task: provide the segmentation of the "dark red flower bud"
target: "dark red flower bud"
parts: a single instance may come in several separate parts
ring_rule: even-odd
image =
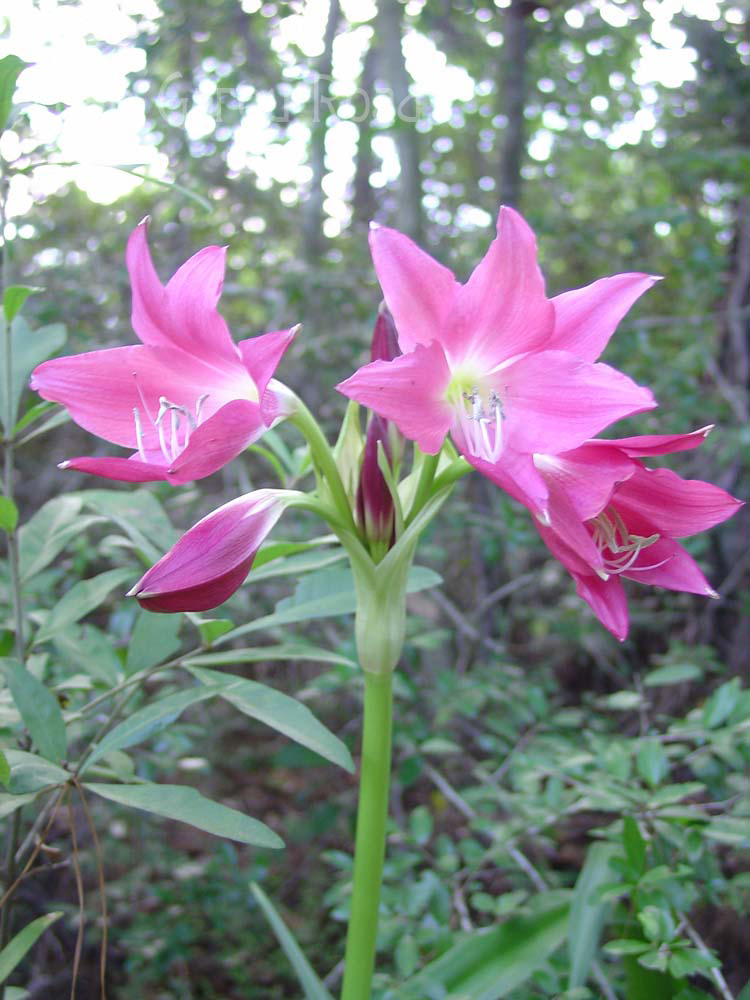
[[[383,360],[391,361],[402,354],[398,340],[398,335],[393,318],[384,301],[380,306],[377,319],[373,333],[371,348],[371,361]]]
[[[369,422],[356,501],[356,513],[358,523],[370,545],[372,553],[384,555],[395,541],[395,519],[393,499],[378,461],[378,446],[381,442],[386,459],[391,466],[392,457],[388,422],[378,415],[373,413]]]

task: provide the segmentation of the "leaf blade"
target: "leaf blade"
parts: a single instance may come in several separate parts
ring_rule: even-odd
[[[236,810],[208,799],[191,786],[156,784],[151,783],[134,785],[97,783],[86,783],[85,787],[100,796],[122,805],[133,807],[170,819],[185,823],[212,834],[255,846],[276,849],[283,847],[283,842],[276,833],[263,823]]]
[[[256,883],[250,883],[251,891],[262,910],[288,960],[292,966],[305,996],[305,1000],[333,1000],[332,996],[315,972],[294,937],[288,929],[268,897]]]
[[[23,722],[42,756],[51,761],[58,763],[65,759],[67,751],[67,735],[64,721],[58,700],[51,691],[18,661],[2,658],[0,662],[0,667],[5,675],[14,702]]]

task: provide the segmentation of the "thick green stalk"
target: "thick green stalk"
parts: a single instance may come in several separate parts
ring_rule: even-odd
[[[341,1000],[369,1000],[374,969],[376,940],[385,845],[391,752],[392,673],[377,674],[365,672],[364,718],[359,799],[356,829],[353,894],[347,939],[344,976]]]

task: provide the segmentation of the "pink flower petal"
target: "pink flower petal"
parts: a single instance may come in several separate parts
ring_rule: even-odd
[[[283,513],[288,495],[281,491],[260,490],[240,497],[213,511],[186,532],[171,549],[143,577],[130,592],[143,606],[155,611],[203,611],[215,607],[229,597],[242,583],[263,540]]]
[[[694,560],[681,545],[672,539],[664,537],[640,551],[634,565],[622,575],[640,583],[658,586],[673,590],[698,594],[704,596],[716,597],[717,595]]]
[[[546,481],[555,483],[558,490],[563,491],[580,521],[586,521],[601,513],[609,501],[617,484],[629,479],[639,466],[616,447],[593,447],[592,441],[575,449],[556,455],[535,455],[534,462]]]
[[[549,496],[548,517],[550,523],[549,527],[582,562],[592,569],[603,569],[603,559],[589,532],[577,512],[574,504],[559,480],[554,478],[548,478]],[[578,499],[574,492],[573,499]]]
[[[586,600],[602,624],[620,641],[624,641],[627,636],[629,623],[627,601],[623,586],[618,577],[611,577],[605,581],[596,576],[576,576],[577,590],[579,596]]]
[[[195,414],[202,395],[201,414],[205,419],[235,397],[253,398],[257,390],[239,358],[230,366],[220,368],[172,347],[153,348],[137,345],[103,350],[51,360],[37,367],[32,375],[31,385],[43,398],[63,404],[80,426],[116,444],[135,449],[138,445],[134,410],[138,410],[144,445],[150,451],[159,448],[156,424],[161,396]]]
[[[299,325],[289,329],[275,331],[240,341],[238,345],[242,359],[257,388],[258,398],[262,398],[269,381],[273,376],[280,361],[300,327]]]
[[[506,448],[498,462],[493,463],[471,454],[457,432],[460,428],[453,427],[452,436],[462,454],[474,468],[534,513],[543,513],[548,507],[548,490],[544,480],[534,465],[533,456]]]
[[[232,400],[194,430],[187,446],[169,466],[169,480],[177,484],[204,478],[221,468],[238,455],[267,429],[259,404],[246,400]]]
[[[519,214],[509,207],[502,207],[497,221],[497,236],[465,285],[461,287],[452,313],[441,339],[453,366],[465,361],[468,366],[474,362],[486,369],[519,354],[540,349],[552,335],[554,315],[552,304],[545,296],[544,280],[538,266],[536,241],[532,230]]]
[[[459,287],[451,271],[444,267],[423,251],[407,237],[395,230],[383,227],[371,228],[369,239],[374,265],[386,302],[396,324],[400,348],[405,353],[413,350],[417,344],[426,345],[439,338]]]
[[[725,491],[710,483],[699,480],[685,480],[669,469],[649,469],[641,467],[633,477],[618,488],[615,500],[616,507],[630,528],[631,522],[644,521],[660,533],[673,537],[686,537],[707,529],[731,517],[743,504]]]
[[[165,464],[147,463],[140,461],[137,453],[130,458],[120,457],[78,457],[60,463],[60,468],[71,469],[99,476],[105,478],[126,482],[150,482],[168,479]]]
[[[404,436],[416,441],[424,453],[436,454],[440,449],[452,422],[452,409],[444,398],[451,377],[442,348],[434,341],[427,346],[418,345],[413,351],[388,362],[376,361],[364,366],[348,379],[336,386],[340,392],[395,423]]]
[[[132,288],[132,310],[131,319],[134,330],[144,344],[156,347],[172,345],[171,332],[164,329],[166,319],[168,312],[167,295],[155,271],[147,241],[149,219],[145,219],[133,232],[128,241],[126,253],[126,261]]]
[[[575,577],[592,575],[592,567],[582,556],[579,552],[569,546],[566,540],[549,525],[536,518],[535,525],[543,541],[554,557]]]
[[[624,273],[600,279],[584,287],[565,292],[552,299],[555,313],[554,331],[546,348],[566,350],[583,360],[595,361],[602,353],[620,321],[636,300],[661,278],[652,275],[636,273]]]
[[[233,341],[225,320],[217,311],[217,304],[222,290],[225,268],[226,248],[211,246],[199,251],[181,266],[168,283],[166,288],[172,339],[176,345],[204,359],[212,359],[214,363],[233,363],[239,356],[239,350]]]
[[[504,429],[508,445],[520,451],[553,454],[573,449],[618,419],[657,406],[650,390],[636,385],[631,379],[607,365],[584,362],[563,351],[544,351],[528,355],[503,368],[492,376],[491,382],[501,398],[505,420]]]
[[[628,455],[634,458],[673,453],[696,448],[701,445],[716,425],[708,425],[695,431],[685,434],[663,435],[643,435],[627,438],[609,439],[599,439],[589,444],[599,447],[608,447],[615,446],[621,449]]]

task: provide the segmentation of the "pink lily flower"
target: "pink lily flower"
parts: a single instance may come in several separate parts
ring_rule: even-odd
[[[396,323],[402,356],[365,365],[336,388],[396,424],[407,439],[415,440],[424,453],[437,454],[449,432],[461,452],[474,466],[512,492],[515,484],[543,510],[546,503],[546,486],[530,458],[534,452],[557,453],[575,448],[617,419],[656,406],[652,394],[612,367],[594,362],[627,309],[657,278],[643,274],[620,274],[548,300],[538,265],[535,234],[516,211],[502,206],[497,221],[497,236],[465,285],[457,282],[453,274],[397,231],[379,227],[371,230],[370,241],[375,268],[387,303]]]
[[[161,480],[182,483],[210,475],[238,455],[286,411],[284,387],[271,378],[297,328],[277,331],[234,343],[227,326],[216,307],[222,288],[225,265],[225,248],[207,247],[188,259],[164,287],[155,272],[147,243],[147,221],[143,221],[129,238],[126,257],[133,292],[132,325],[142,344],[95,351],[47,361],[33,371],[30,385],[46,399],[64,404],[77,424],[102,438],[135,451],[128,457],[77,457],[61,464],[65,468],[72,468],[112,479],[134,482]]]
[[[229,598],[240,586],[249,572],[261,543],[274,526],[292,499],[299,495],[291,491],[263,489],[236,498],[208,514],[187,531],[176,543],[138,582],[127,595],[136,597],[143,608],[158,612],[203,611],[214,608]]]
[[[711,430],[710,426],[684,435],[656,435],[610,440],[593,440],[576,449],[557,455],[534,455],[534,463],[549,489],[548,520],[535,516],[536,526],[549,549],[576,580],[578,594],[587,601],[604,626],[622,641],[628,633],[627,599],[620,578],[716,598],[717,595],[694,560],[676,540],[695,534],[730,518],[743,504],[720,488],[701,480],[685,480],[670,470],[648,468],[639,459],[698,447]],[[533,500],[527,497],[527,505],[534,511]]]

